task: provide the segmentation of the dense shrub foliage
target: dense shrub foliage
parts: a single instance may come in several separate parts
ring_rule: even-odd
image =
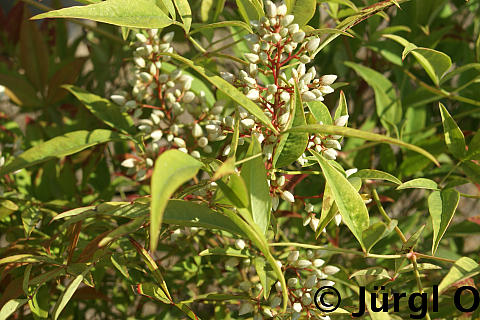
[[[478,249],[480,181],[480,26],[478,1],[444,0],[286,0],[279,2],[256,0],[84,0],[77,6],[63,8],[60,1],[53,1],[54,8],[33,0],[22,0],[0,12],[0,271],[0,319],[350,319],[358,315],[372,320],[415,318],[435,319],[480,318],[479,297],[454,290],[466,285],[477,288],[475,278],[480,272]],[[334,312],[323,311],[318,289],[327,286],[337,289],[342,300]],[[395,293],[418,294],[416,307],[405,300],[395,302]],[[327,294],[326,300],[333,304],[337,301]]]

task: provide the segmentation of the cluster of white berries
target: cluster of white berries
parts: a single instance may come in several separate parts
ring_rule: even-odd
[[[276,261],[286,276],[288,290],[289,306],[286,313],[282,313],[280,310],[282,303],[282,288],[279,281],[274,284],[275,289],[270,291],[270,295],[266,301],[260,301],[262,294],[263,286],[259,283],[253,283],[250,281],[244,281],[239,284],[240,290],[252,297],[252,301],[245,301],[240,304],[239,315],[246,315],[250,313],[254,313],[254,319],[267,319],[276,317],[288,319],[298,319],[303,315],[308,315],[310,319],[319,319],[326,320],[331,319],[316,308],[313,300],[317,288],[324,286],[332,286],[336,284],[327,277],[341,271],[337,266],[325,265],[325,261],[321,257],[325,257],[325,252],[321,250],[307,250],[302,256],[299,251],[291,251],[286,258],[283,265],[280,261]],[[231,260],[235,260],[235,267],[239,264],[238,258],[230,258],[227,263],[232,264]],[[240,248],[236,243],[236,248]]]
[[[143,180],[158,154],[167,149],[175,148],[196,158],[201,158],[201,152],[208,154],[212,152],[210,142],[222,140],[226,138],[220,129],[221,121],[219,117],[223,110],[223,105],[220,101],[211,106],[206,103],[205,92],[191,87],[194,81],[193,77],[169,64],[170,57],[160,53],[173,53],[171,43],[174,36],[173,32],[167,33],[160,38],[158,29],[151,29],[144,33],[137,33],[133,58],[135,78],[132,83],[133,88],[130,94],[119,92],[111,96],[112,100],[126,112],[132,113],[139,130],[146,134],[146,154],[141,157],[132,156],[122,161],[122,166],[128,169],[127,174],[136,174],[137,180]]]

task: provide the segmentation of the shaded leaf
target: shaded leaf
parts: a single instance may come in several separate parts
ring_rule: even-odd
[[[458,282],[465,280],[474,276],[480,274],[480,265],[470,258],[466,257],[461,257],[463,258],[458,259],[455,263],[450,269],[446,276],[442,280],[438,287],[439,293],[440,295],[452,285]]]
[[[452,220],[460,198],[459,192],[454,189],[444,189],[446,190],[432,192],[428,199],[428,206],[431,218],[432,218],[433,234],[432,253],[434,256],[441,239],[445,233],[451,221]]]
[[[350,176],[351,177],[358,177],[363,179],[378,180],[383,180],[392,182],[396,184],[401,185],[402,183],[399,179],[392,175],[388,173],[382,171],[370,169],[362,169],[355,173]]]
[[[466,151],[466,145],[464,136],[462,132],[443,104],[440,103],[439,106],[444,130],[445,140],[447,146],[452,155],[459,159],[463,159],[465,155]]]

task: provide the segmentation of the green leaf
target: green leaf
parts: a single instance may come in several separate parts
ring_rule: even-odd
[[[415,188],[421,189],[438,190],[438,186],[436,182],[432,180],[424,178],[418,178],[403,183],[396,188],[396,190],[408,189]]]
[[[356,64],[352,62],[345,62],[344,64],[351,68],[371,86],[375,93],[375,101],[377,114],[382,121],[383,126],[391,132],[389,123],[398,124],[402,121],[402,107],[395,90],[391,81],[382,74],[374,70],[359,64]]]
[[[308,108],[315,118],[317,122],[317,123],[321,121],[324,124],[328,125],[332,125],[333,123],[331,115],[329,110],[327,106],[321,102],[319,101],[313,101],[306,103]]]
[[[180,61],[196,71],[208,81],[222,92],[229,96],[234,102],[239,104],[258,119],[260,121],[269,127],[273,132],[278,133],[278,132],[272,124],[270,120],[256,104],[248,98],[236,88],[232,85],[220,77],[211,73],[207,71],[202,67],[194,64],[194,62],[181,56],[177,54],[171,53],[161,53],[161,55],[165,55],[170,56],[179,61]]]
[[[470,278],[476,275],[480,274],[480,265],[470,258],[466,257],[461,257],[463,258],[458,259],[455,263],[450,269],[448,273],[442,280],[438,287],[439,293],[440,295],[452,285],[456,283]]]
[[[245,253],[241,250],[230,248],[231,247],[226,248],[222,248],[216,247],[217,248],[212,248],[206,249],[199,253],[199,256],[207,256],[216,255],[229,256],[241,258],[250,258],[251,256]]]
[[[136,28],[163,28],[174,23],[153,1],[147,0],[108,0],[101,2],[84,6],[74,6],[57,10],[54,10],[34,16],[32,19],[57,18],[72,18],[87,19],[125,27]]]
[[[267,181],[267,173],[265,168],[265,164],[262,157],[256,157],[242,165],[241,176],[245,182],[249,195],[250,201],[250,205],[249,209],[252,215],[254,221],[258,226],[264,235],[267,231],[270,220],[271,208],[271,200],[269,188]],[[253,137],[246,155],[248,157],[261,153],[261,147],[257,139]]]
[[[398,145],[419,153],[423,155],[439,166],[437,159],[431,154],[423,149],[414,145],[407,143],[397,139],[370,132],[355,129],[346,127],[342,127],[330,125],[309,125],[292,128],[287,131],[292,132],[303,132],[318,133],[338,135],[363,139],[373,141]]]
[[[340,92],[340,97],[338,105],[335,111],[334,118],[336,120],[342,116],[348,115],[348,107],[345,95],[342,89]]]
[[[468,150],[467,157],[465,157],[469,160],[480,160],[480,130],[478,130],[471,140],[468,146]]]
[[[199,25],[195,25],[194,29],[189,33],[192,34],[206,30],[227,27],[236,26],[244,29],[251,33],[253,32],[250,26],[246,23],[241,21],[237,21],[233,20],[234,21],[224,21],[208,24]]]
[[[188,34],[191,26],[192,18],[192,14],[190,6],[188,0],[175,0],[174,3],[178,11],[183,22],[184,29]]]
[[[472,161],[466,161],[461,164],[461,167],[467,176],[470,180],[477,184],[480,184],[480,165],[479,165]]]
[[[29,291],[28,291],[30,276],[31,270],[33,265],[31,264],[27,265],[27,266],[25,270],[22,286],[23,291],[27,296],[29,295]]]
[[[74,86],[68,85],[62,86],[73,94],[78,100],[84,104],[87,109],[88,109],[98,118],[114,129],[118,129],[123,132],[129,134],[134,134],[136,130],[133,126],[133,121],[127,113],[121,112],[120,108],[108,100]]]
[[[445,233],[451,221],[452,220],[460,198],[459,192],[454,189],[444,189],[446,190],[432,192],[428,199],[428,206],[431,218],[432,218],[433,234],[432,255],[434,255],[439,245],[441,239]]]
[[[367,250],[367,254],[372,248],[375,244],[387,235],[394,229],[397,224],[397,220],[393,220],[388,226],[382,222],[378,222],[374,224],[370,225],[368,229],[364,230],[363,235],[363,241]]]
[[[289,133],[282,135],[281,139],[275,151],[273,158],[273,167],[276,168],[287,166],[294,162],[305,152],[308,142],[308,134],[300,132],[301,133]],[[295,96],[290,100],[291,104],[291,114],[293,114],[293,118],[287,126],[287,130],[294,127],[306,125],[305,114],[302,100],[296,83],[295,85]]]
[[[129,222],[121,225],[110,232],[102,239],[99,242],[97,247],[100,248],[105,246],[110,243],[110,242],[126,235],[128,235],[132,233],[141,228],[144,223],[145,225],[145,220],[146,220],[144,216],[141,216],[136,218]]]
[[[176,19],[176,12],[173,0],[157,0],[156,3],[165,13],[169,13],[172,18],[172,19]]]
[[[215,181],[225,176],[231,175],[231,174],[235,173],[235,159],[234,157],[230,157],[221,164],[214,174],[211,180]]]
[[[176,189],[196,175],[198,171],[202,166],[202,163],[189,155],[177,150],[168,150],[160,155],[156,160],[151,182],[151,197],[152,195],[151,210],[150,237],[150,247],[151,251],[155,251],[161,226],[163,215],[169,199]]]
[[[66,96],[68,95],[68,92],[61,86],[75,83],[83,68],[84,64],[87,60],[87,58],[75,58],[70,62],[62,66],[50,79],[48,85],[48,90],[47,99],[48,103],[52,104],[58,102]]]
[[[39,163],[44,162],[53,158],[58,158],[70,155],[78,152],[95,145],[111,141],[118,141],[124,139],[124,136],[109,130],[99,129],[91,131],[81,130],[67,133],[62,136],[59,136],[42,143],[38,144],[24,152],[15,158],[9,163],[0,169],[0,176],[6,174],[16,171],[20,169],[29,167]]]
[[[399,179],[392,175],[388,173],[382,171],[370,169],[363,169],[351,175],[350,177],[358,177],[362,179],[379,180],[383,180],[392,182],[396,184],[401,185],[402,183]]]
[[[321,29],[316,29],[307,31],[305,32],[307,36],[317,35],[330,34],[335,34],[344,35],[353,38],[355,37],[349,33],[346,32],[341,30],[330,28],[319,28]]]
[[[31,263],[44,262],[54,264],[58,264],[58,262],[54,260],[47,257],[41,256],[37,256],[30,254],[19,254],[15,255],[11,255],[7,257],[0,259],[0,265],[10,263]]]
[[[168,203],[164,213],[163,223],[171,224],[189,227],[200,227],[210,229],[224,230],[231,233],[243,236],[243,232],[229,219],[225,216],[212,210],[206,206],[198,204],[193,202],[180,200],[170,200]]]
[[[414,248],[417,244],[423,231],[425,227],[425,225],[423,225],[406,241],[402,246],[401,252],[403,253],[407,253],[414,249]]]
[[[310,151],[316,158],[321,167],[326,180],[330,187],[339,211],[342,216],[343,221],[355,236],[361,245],[363,250],[366,251],[366,247],[362,237],[364,230],[368,228],[369,224],[369,218],[368,211],[362,198],[342,173],[337,170],[320,154],[312,150]]]
[[[326,182],[323,197],[321,214],[319,218],[319,223],[318,227],[316,231],[316,239],[321,235],[323,230],[330,222],[334,218],[336,213],[338,212],[338,208],[335,202],[334,196],[328,182]]]
[[[12,314],[29,301],[28,299],[14,299],[10,300],[4,304],[0,311],[0,320],[5,320],[9,318]]]
[[[270,266],[266,264],[266,260],[262,257],[255,257],[253,260],[254,266],[257,273],[260,279],[260,282],[264,290],[263,291],[263,295],[265,299],[268,299],[272,285],[275,283],[275,279],[273,271],[270,267]]]
[[[261,3],[257,0],[236,0],[236,3],[240,14],[246,23],[248,24],[253,20],[259,20],[264,14],[263,7]]]
[[[140,283],[142,284],[138,284],[136,288],[138,293],[147,297],[155,299],[166,304],[170,304],[171,302],[164,292],[161,287],[153,283]]]
[[[247,189],[246,185],[242,177],[236,174],[231,174],[228,179],[228,185],[221,180],[217,181],[218,186],[222,192],[232,205],[238,208],[245,208],[249,207],[250,199],[249,193]]]
[[[315,0],[288,0],[287,2],[288,12],[294,15],[295,19],[294,19],[293,23],[297,23],[301,27],[307,24],[315,14],[317,4]]]
[[[428,48],[418,47],[414,44],[399,36],[395,35],[388,34],[383,36],[393,40],[404,46],[405,48],[402,54],[402,61],[411,52],[417,60],[421,65],[435,84],[435,85],[439,86],[440,80],[450,68],[452,64],[451,58],[449,56],[442,52]]]
[[[77,289],[80,284],[81,284],[85,277],[90,271],[92,267],[88,267],[83,273],[79,275],[71,282],[70,282],[60,296],[55,305],[52,312],[54,320],[57,320],[60,314],[63,310]]]
[[[381,267],[373,267],[365,269],[359,270],[350,275],[349,279],[356,277],[373,277],[375,281],[376,280],[386,279],[391,280],[391,278],[387,270]]]
[[[466,153],[466,145],[464,136],[461,130],[458,126],[455,121],[448,112],[444,105],[440,103],[439,106],[442,119],[443,128],[444,128],[445,141],[449,151],[458,159],[463,159]]]

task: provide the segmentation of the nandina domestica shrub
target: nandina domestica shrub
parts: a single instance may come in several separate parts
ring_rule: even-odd
[[[410,0],[385,1],[293,0],[278,2],[255,0],[136,0],[81,1],[83,5],[55,9],[33,0],[22,0],[3,11],[1,76],[0,211],[0,319],[40,318],[137,319],[348,319],[362,317],[375,320],[412,318],[427,319],[479,318],[480,310],[475,278],[480,272],[478,246],[473,235],[479,234],[480,134],[478,2]],[[32,17],[30,10],[46,11]]]

